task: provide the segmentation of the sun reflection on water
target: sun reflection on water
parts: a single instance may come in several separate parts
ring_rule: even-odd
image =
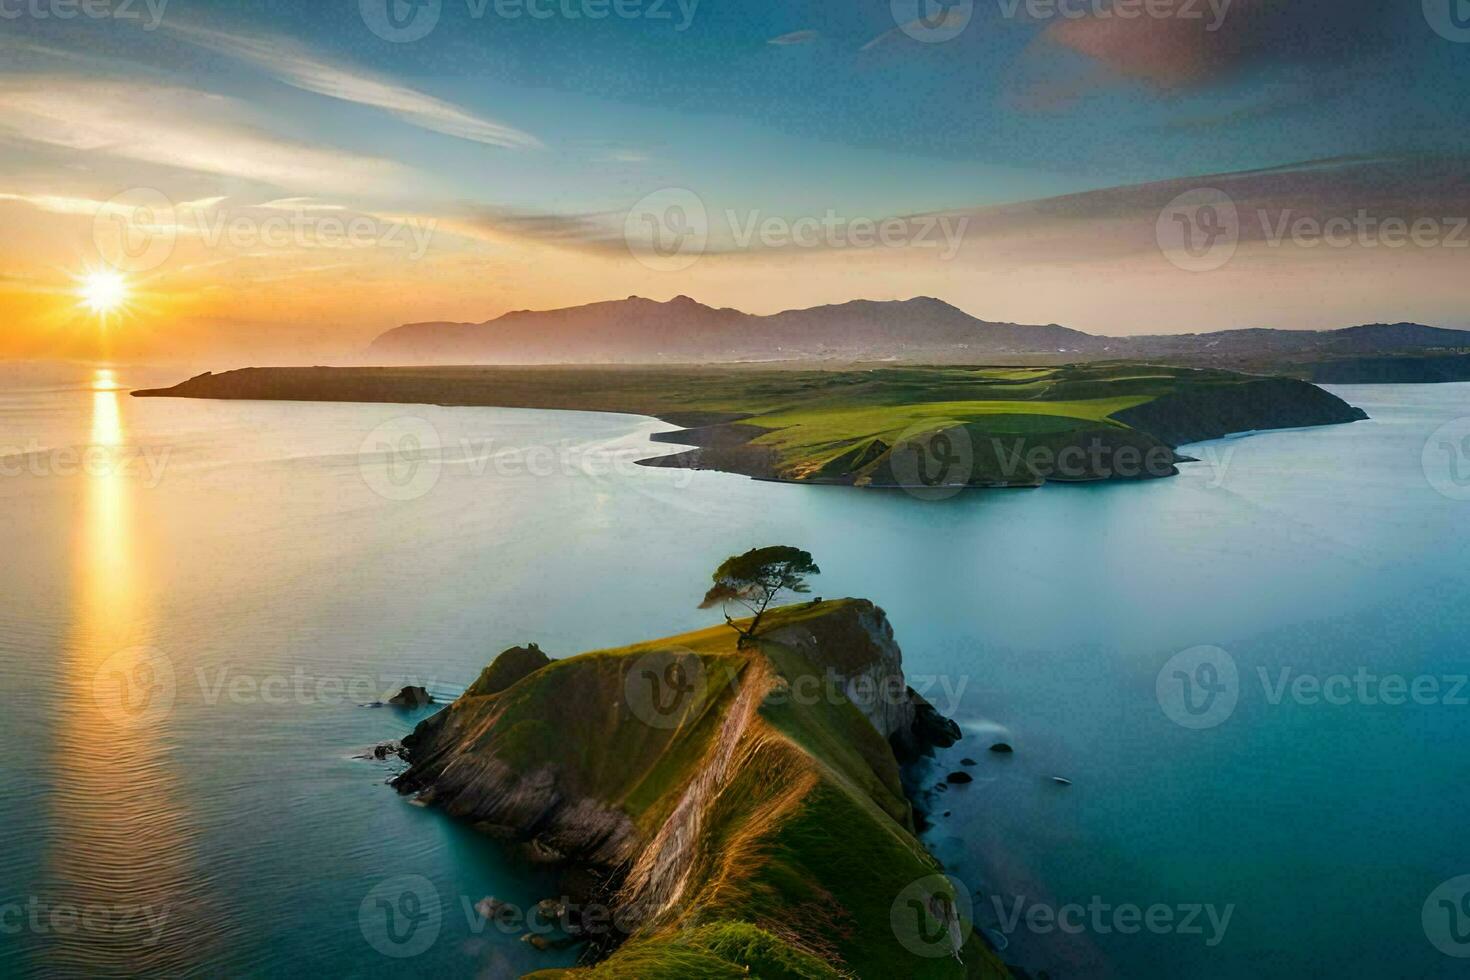
[[[201,911],[187,815],[170,761],[170,716],[175,698],[174,667],[168,656],[151,648],[152,612],[148,591],[148,555],[134,476],[121,465],[91,467],[84,476],[73,550],[73,626],[60,681],[64,692],[55,743],[53,805],[56,831],[48,852],[45,902],[82,913],[124,909],[149,910],[100,931],[48,936],[43,948],[48,965],[60,970],[111,973],[176,972],[198,961]],[[111,370],[100,369],[92,380],[90,439],[94,448],[119,456],[128,450],[118,379]]]

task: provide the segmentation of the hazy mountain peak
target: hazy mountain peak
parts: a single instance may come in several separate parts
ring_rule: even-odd
[[[984,321],[934,296],[917,296],[900,300],[859,299],[761,316],[726,307],[716,309],[682,293],[664,302],[638,296],[546,311],[518,311],[481,324],[408,324],[379,336],[370,349],[386,359],[448,363],[681,363],[816,359],[974,362],[992,355],[1048,355],[1237,356],[1259,352],[1307,352],[1359,353],[1389,350],[1470,347],[1470,333],[1408,324],[1368,324],[1336,331],[1283,331],[1260,327],[1219,333],[1115,338],[1094,336],[1056,324],[1034,325]]]

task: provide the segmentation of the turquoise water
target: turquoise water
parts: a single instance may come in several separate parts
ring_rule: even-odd
[[[416,406],[236,403],[133,399],[114,389],[166,380],[143,372],[5,368],[0,374],[0,682],[8,790],[0,799],[0,973],[504,976],[565,961],[482,926],[464,907],[490,894],[528,905],[555,887],[439,814],[410,806],[384,785],[393,765],[353,758],[375,742],[404,734],[424,714],[360,706],[412,679],[451,697],[503,646],[534,641],[556,656],[710,624],[697,605],[711,567],[728,553],[775,541],[808,547],[823,566],[817,594],[870,596],[889,611],[910,670],[971,734],[936,762],[936,777],[973,755],[976,783],[943,794],[929,842],[974,892],[977,923],[1007,936],[1010,956],[1057,977],[1457,976],[1465,962],[1439,952],[1420,915],[1439,884],[1470,871],[1462,824],[1470,794],[1470,705],[1309,703],[1258,681],[1356,673],[1449,679],[1469,671],[1470,582],[1464,558],[1470,505],[1434,490],[1422,460],[1429,434],[1470,411],[1470,386],[1338,388],[1374,420],[1350,426],[1254,435],[1198,446],[1180,478],[1152,483],[968,494],[935,504],[896,493],[774,485],[727,475],[629,467],[664,424],[636,417]],[[1072,904],[1232,908],[1223,934],[1170,931],[1006,927],[999,910]],[[1237,672],[1232,712],[1211,728],[1187,728],[1169,718],[1170,657],[1201,644],[1221,649]],[[414,957],[388,958],[371,924],[377,887],[421,875],[440,918],[432,942]],[[998,730],[1017,747],[1011,758],[983,751]],[[99,447],[75,463],[66,450]]]

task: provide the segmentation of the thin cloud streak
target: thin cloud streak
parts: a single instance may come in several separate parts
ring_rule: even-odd
[[[387,190],[403,169],[392,161],[291,142],[248,126],[221,122],[221,117],[239,107],[232,99],[181,89],[51,76],[0,79],[0,132],[42,145],[151,163],[172,168],[247,179],[288,188]]]
[[[254,38],[170,22],[166,27],[191,43],[254,66],[293,87],[324,96],[384,110],[398,118],[428,130],[474,142],[511,149],[543,149],[545,144],[529,133],[470,112],[409,87],[371,77],[363,73],[331,65],[280,39]]]

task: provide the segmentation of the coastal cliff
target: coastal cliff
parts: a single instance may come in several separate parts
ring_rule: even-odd
[[[588,935],[590,964],[572,973],[603,977],[890,977],[1008,977],[1009,973],[967,920],[968,896],[960,896],[916,837],[914,809],[903,793],[900,760],[952,742],[961,734],[905,685],[899,648],[883,611],[864,599],[794,605],[768,613],[758,643],[741,649],[727,626],[554,661],[530,647],[505,652],[460,699],[419,725],[403,744],[410,766],[395,785],[538,860],[594,881],[614,926]]]

